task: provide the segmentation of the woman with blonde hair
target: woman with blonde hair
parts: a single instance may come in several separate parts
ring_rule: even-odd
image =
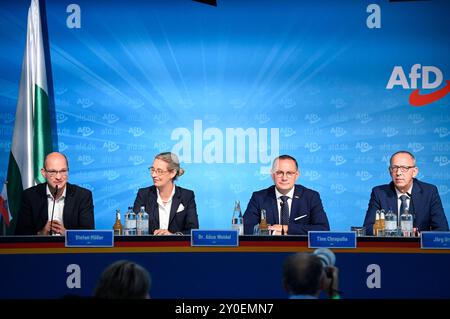
[[[149,215],[149,233],[156,235],[190,234],[191,229],[197,229],[199,226],[198,217],[196,209],[195,196],[193,191],[178,186],[174,183],[176,179],[184,174],[184,169],[180,167],[178,156],[170,152],[164,152],[155,156],[152,166],[149,169],[154,185],[149,187],[139,189],[134,204],[134,211],[138,212],[143,205],[146,211]]]

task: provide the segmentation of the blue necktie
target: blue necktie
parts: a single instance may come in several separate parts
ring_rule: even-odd
[[[289,223],[289,207],[287,201],[289,197],[287,196],[281,196],[280,199],[282,200],[281,207],[281,219],[280,224],[283,225],[288,225]]]
[[[408,196],[404,195],[402,195],[400,196],[401,204],[399,212],[398,224],[400,227],[400,216],[404,213],[408,206],[407,203]]]

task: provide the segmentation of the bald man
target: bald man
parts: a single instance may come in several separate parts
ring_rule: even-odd
[[[94,223],[93,200],[91,191],[73,184],[68,183],[68,174],[69,172],[68,161],[65,155],[57,152],[54,152],[47,155],[44,162],[44,166],[41,171],[42,176],[46,179],[46,183],[39,184],[23,191],[16,229],[15,235],[64,235],[67,229],[95,229]]]

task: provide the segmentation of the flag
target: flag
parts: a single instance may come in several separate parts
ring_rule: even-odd
[[[9,211],[8,204],[6,186],[6,182],[3,186],[2,191],[0,197],[0,212],[6,226],[9,226],[11,218],[12,218],[10,213]]]
[[[45,180],[39,172],[43,166],[45,156],[52,151],[52,143],[46,68],[44,50],[44,46],[39,7],[39,0],[32,0],[28,13],[26,42],[22,65],[22,70],[19,89],[12,144],[9,158],[6,187],[6,195],[9,207],[10,221],[6,228],[6,234],[10,235],[14,234],[21,198],[21,191]]]

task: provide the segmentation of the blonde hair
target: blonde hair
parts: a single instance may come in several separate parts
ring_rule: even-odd
[[[183,175],[185,171],[184,169],[180,167],[179,160],[178,156],[174,153],[168,152],[163,152],[155,156],[155,159],[158,159],[163,161],[167,163],[168,165],[168,170],[171,171],[176,170],[176,174],[173,179],[174,180],[178,179],[176,178]]]

